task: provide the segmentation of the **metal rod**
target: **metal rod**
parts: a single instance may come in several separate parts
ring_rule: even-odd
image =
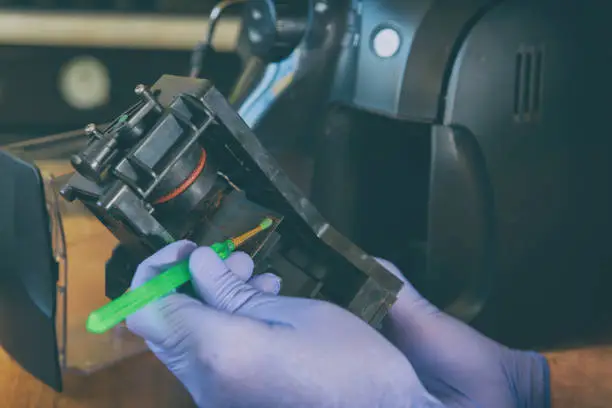
[[[0,45],[46,46],[105,48],[152,49],[175,50],[191,50],[196,44],[204,39],[208,30],[208,20],[204,17],[182,16],[166,16],[154,14],[72,13],[46,12],[2,11],[0,15]],[[238,18],[229,17],[219,21],[212,46],[217,50],[223,52],[234,52],[242,23]]]

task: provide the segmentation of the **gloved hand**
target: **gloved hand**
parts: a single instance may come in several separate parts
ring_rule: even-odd
[[[379,333],[345,310],[322,301],[277,296],[280,283],[275,275],[262,275],[251,278],[253,263],[245,253],[235,253],[224,262],[209,248],[197,248],[193,243],[182,241],[169,245],[139,265],[131,287],[137,287],[171,265],[188,257],[195,289],[202,301],[175,292],[147,306],[128,318],[127,323],[130,330],[145,339],[149,347],[186,387],[199,407],[232,408],[316,407],[385,408],[414,407],[425,408],[443,406],[425,390],[407,359]]]
[[[448,407],[518,408],[550,408],[549,367],[544,357],[537,353],[509,349],[487,338],[472,328],[442,312],[426,300],[409,284],[396,267],[386,261],[379,260],[387,269],[406,282],[384,323],[383,332],[387,338],[403,352],[412,364],[419,377],[428,390]]]

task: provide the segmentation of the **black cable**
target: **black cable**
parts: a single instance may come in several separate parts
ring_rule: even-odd
[[[223,0],[216,5],[212,10],[209,16],[208,29],[207,35],[204,40],[199,42],[194,48],[191,55],[190,70],[190,77],[197,77],[200,75],[206,55],[212,47],[212,41],[216,28],[221,16],[230,8],[238,4],[243,4],[250,0]]]

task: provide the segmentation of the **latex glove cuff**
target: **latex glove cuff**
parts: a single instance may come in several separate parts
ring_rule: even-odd
[[[510,368],[513,372],[508,374],[512,383],[512,387],[515,393],[516,402],[516,407],[525,408],[551,408],[550,387],[550,371],[548,362],[544,356],[537,352],[512,350],[513,355],[510,361],[513,361]]]

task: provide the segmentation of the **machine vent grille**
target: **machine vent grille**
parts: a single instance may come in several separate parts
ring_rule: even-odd
[[[544,46],[531,46],[527,47],[523,46],[517,53],[515,62],[514,103],[514,115],[515,121],[523,123],[536,121],[540,118],[542,107],[544,55]]]

